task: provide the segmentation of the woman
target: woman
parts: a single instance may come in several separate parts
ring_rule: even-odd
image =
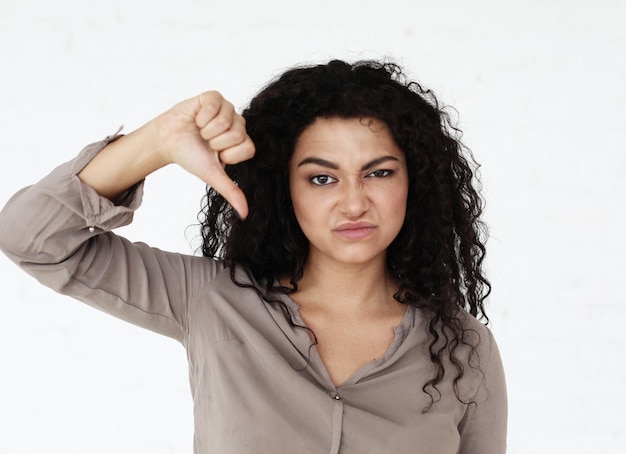
[[[260,92],[240,116],[218,92],[208,92],[179,104],[126,136],[113,136],[88,147],[34,186],[22,190],[5,206],[0,219],[1,249],[15,262],[46,285],[124,319],[181,341],[187,349],[195,415],[195,453],[501,453],[505,451],[506,394],[500,356],[490,331],[476,319],[487,318],[482,304],[491,288],[481,269],[484,253],[480,199],[473,185],[473,173],[457,135],[432,93],[405,79],[395,64],[332,61],[328,64],[291,69]],[[209,187],[202,217],[203,258],[159,251],[118,237],[110,231],[129,222],[141,198],[143,178],[173,162],[204,180]]]

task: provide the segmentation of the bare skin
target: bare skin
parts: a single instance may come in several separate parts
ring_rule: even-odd
[[[375,280],[379,275],[377,270],[348,270],[344,269],[329,273],[305,273],[305,277],[299,284],[299,291],[290,297],[300,305],[300,314],[307,327],[313,331],[317,342],[316,349],[326,368],[332,382],[337,386],[343,383],[364,365],[379,358],[387,351],[395,336],[394,328],[400,324],[407,307],[400,304],[393,298],[393,294],[397,289],[397,285],[391,279],[380,282]]]

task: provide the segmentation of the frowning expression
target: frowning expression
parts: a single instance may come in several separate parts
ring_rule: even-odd
[[[373,118],[319,118],[306,128],[299,137],[290,163],[290,191],[295,214],[299,224],[309,242],[309,261],[329,260],[337,263],[348,264],[384,263],[387,248],[399,233],[405,219],[408,187],[408,177],[404,152],[397,146],[386,124]]]

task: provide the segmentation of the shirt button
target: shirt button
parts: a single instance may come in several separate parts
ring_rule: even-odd
[[[330,393],[330,397],[335,400],[341,400],[343,396],[338,392],[336,391]]]

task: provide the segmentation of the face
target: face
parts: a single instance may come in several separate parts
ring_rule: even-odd
[[[304,130],[298,140],[290,164],[290,191],[295,214],[301,228],[310,243],[309,264],[330,261],[347,265],[375,263],[384,266],[387,248],[400,231],[405,219],[408,187],[408,177],[404,152],[396,145],[386,124],[371,118],[353,119],[331,118],[319,118]]]

